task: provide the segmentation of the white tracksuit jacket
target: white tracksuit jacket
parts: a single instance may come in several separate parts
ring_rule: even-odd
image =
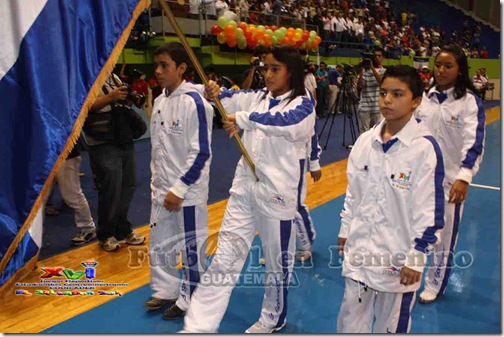
[[[310,99],[305,96],[299,96],[290,102],[289,98],[291,91],[275,98],[267,90],[245,91],[224,90],[219,97],[228,114],[236,113],[237,125],[244,130],[242,137],[243,143],[254,163],[259,182],[255,185],[255,196],[258,207],[262,213],[279,219],[294,219],[297,207],[297,193],[300,173],[299,160],[300,149],[305,146],[314,132],[315,118],[314,107]],[[242,196],[246,191],[245,185],[255,181],[253,174],[242,156],[238,164],[230,192]]]
[[[428,247],[437,241],[436,232],[444,226],[444,197],[442,185],[444,177],[443,161],[439,146],[424,124],[412,118],[400,132],[384,145],[381,140],[381,131],[385,124],[384,120],[358,138],[350,154],[347,168],[348,182],[344,208],[341,214],[341,225],[339,237],[347,238],[342,275],[364,283],[376,291],[402,293],[414,291],[419,288],[421,282],[408,286],[401,285],[399,279],[400,269],[404,265],[421,273],[425,267],[418,261],[425,261]],[[390,265],[386,262],[390,256]]]
[[[422,102],[415,112],[415,117],[424,121],[431,132],[440,145],[444,161],[446,182],[450,185],[458,179],[471,183],[473,177],[478,171],[483,157],[485,128],[485,111],[480,99],[470,91],[463,97],[456,100],[453,94],[454,88],[449,89],[442,94],[436,88],[432,88],[429,92],[424,94]]]
[[[200,94],[196,85],[184,81],[177,89],[168,96],[166,90],[155,99],[151,121],[151,137],[152,149],[151,170],[152,176],[151,180],[152,202],[162,206],[168,190],[184,200],[182,206],[192,206],[206,203],[208,198],[209,168],[211,160],[211,137],[213,113],[213,108]],[[188,113],[188,111],[195,111],[198,113]]]

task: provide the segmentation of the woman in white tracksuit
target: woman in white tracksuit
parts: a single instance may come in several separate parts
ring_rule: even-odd
[[[424,269],[429,247],[436,242],[438,232],[443,226],[444,197],[442,187],[444,176],[442,155],[439,146],[424,124],[412,118],[413,112],[422,99],[423,84],[417,70],[408,66],[390,66],[385,73],[380,88],[379,104],[384,120],[358,138],[350,154],[347,168],[348,182],[338,241],[339,251],[344,254],[342,274],[346,279],[345,291],[337,322],[337,333],[389,333],[408,333],[411,325],[411,313],[415,300],[415,292],[420,286],[421,276]]]
[[[223,91],[219,98],[229,114],[229,121],[223,123],[230,136],[243,129],[242,140],[254,163],[258,182],[243,158],[238,162],[226,210],[219,234],[217,250],[208,270],[201,276],[201,281],[191,300],[191,304],[185,318],[184,330],[188,332],[216,332],[227,308],[232,291],[240,274],[257,229],[262,242],[266,265],[266,276],[265,293],[260,318],[247,332],[267,333],[281,329],[286,323],[288,287],[293,266],[295,247],[295,230],[293,222],[296,212],[300,168],[298,154],[301,147],[305,146],[314,132],[315,112],[311,100],[306,96],[303,81],[303,62],[295,48],[275,45],[265,59],[267,69],[266,84],[268,90],[248,91]],[[206,88],[207,95],[212,98],[218,91],[218,87],[213,81]]]
[[[199,281],[199,274],[206,269],[206,247],[208,216],[207,206],[210,162],[211,162],[211,140],[213,109],[197,90],[196,86],[183,80],[182,76],[190,61],[180,43],[169,43],[158,48],[155,52],[155,72],[158,82],[165,88],[162,94],[156,98],[151,122],[151,141],[152,145],[151,166],[151,205],[150,252],[152,297],[144,304],[148,310],[157,310],[168,304],[173,304],[163,312],[163,319],[176,319],[182,317],[189,306],[190,298]],[[182,251],[183,272],[182,283],[177,269],[178,255]]]
[[[445,227],[442,232],[441,239],[434,247],[434,253],[426,275],[424,291],[420,294],[419,301],[423,303],[433,302],[440,295],[444,293],[453,263],[453,253],[457,240],[458,230],[469,185],[473,177],[478,171],[483,157],[485,128],[485,111],[480,99],[475,93],[468,72],[468,62],[464,52],[459,46],[451,45],[443,48],[436,56],[434,70],[434,82],[432,87],[424,96],[422,103],[414,115],[425,122],[440,146],[443,154],[445,167],[445,177],[444,188],[446,200],[445,211]]]

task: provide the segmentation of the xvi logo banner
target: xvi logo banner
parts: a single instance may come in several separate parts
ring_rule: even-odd
[[[75,271],[71,269],[63,267],[42,267],[43,274],[39,277],[42,279],[46,279],[54,277],[65,277],[71,280],[76,280],[80,279],[85,276],[89,279],[92,279],[96,277],[96,270],[95,268],[99,263],[94,261],[90,261],[88,262],[84,262],[80,263],[85,267],[85,270],[81,270]]]

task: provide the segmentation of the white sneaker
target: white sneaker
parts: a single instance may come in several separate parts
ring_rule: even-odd
[[[286,324],[286,320],[285,320],[283,325],[277,328],[270,328],[265,326],[259,321],[258,321],[253,325],[244,332],[246,333],[252,333],[261,334],[272,333],[276,331],[278,331],[284,328]]]
[[[296,260],[300,262],[303,262],[307,260],[311,259],[312,255],[311,249],[307,250],[301,250],[296,253]]]
[[[419,302],[422,303],[429,303],[434,302],[437,298],[437,294],[434,293],[426,289],[424,289],[419,296]]]

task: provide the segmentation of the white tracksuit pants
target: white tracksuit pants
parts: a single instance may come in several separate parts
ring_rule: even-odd
[[[191,300],[191,305],[185,317],[184,329],[190,332],[199,333],[203,332],[212,333],[217,332],[221,321],[226,311],[232,291],[239,277],[253,240],[257,228],[262,243],[265,260],[265,266],[267,275],[266,280],[275,280],[265,285],[265,292],[259,321],[266,327],[281,327],[285,322],[287,310],[287,294],[294,261],[295,243],[295,230],[291,220],[282,220],[270,217],[258,212],[251,187],[244,197],[232,193],[229,199],[220,231],[216,253],[208,269],[201,277],[201,281]]]
[[[297,211],[295,220],[298,248],[300,250],[310,250],[316,237],[316,232],[309,211],[309,209],[305,202],[307,191],[306,174],[308,165],[306,160],[302,159],[300,162],[300,177],[298,189],[298,198]]]
[[[362,283],[346,277],[345,291],[337,321],[337,333],[368,333],[372,332],[377,333],[406,333],[410,331],[411,323],[411,311],[415,302],[415,292],[401,293],[391,293],[379,292],[367,287]],[[376,319],[372,331],[371,328],[374,316]]]
[[[200,275],[206,268],[206,257],[208,214],[207,204],[183,207],[179,212],[169,212],[162,206],[153,203],[151,208],[150,243],[151,285],[154,297],[162,299],[178,299],[176,303],[179,308],[185,311],[189,308],[190,298],[200,280]],[[180,282],[180,273],[177,269],[178,256],[181,251],[183,267],[182,280]]]
[[[457,242],[459,225],[462,218],[464,203],[456,204],[445,202],[445,225],[440,234],[440,239],[433,247],[433,256],[432,256],[428,267],[425,273],[426,274],[425,285],[424,289],[431,291],[432,293],[442,295],[445,291],[453,264],[454,250]]]

